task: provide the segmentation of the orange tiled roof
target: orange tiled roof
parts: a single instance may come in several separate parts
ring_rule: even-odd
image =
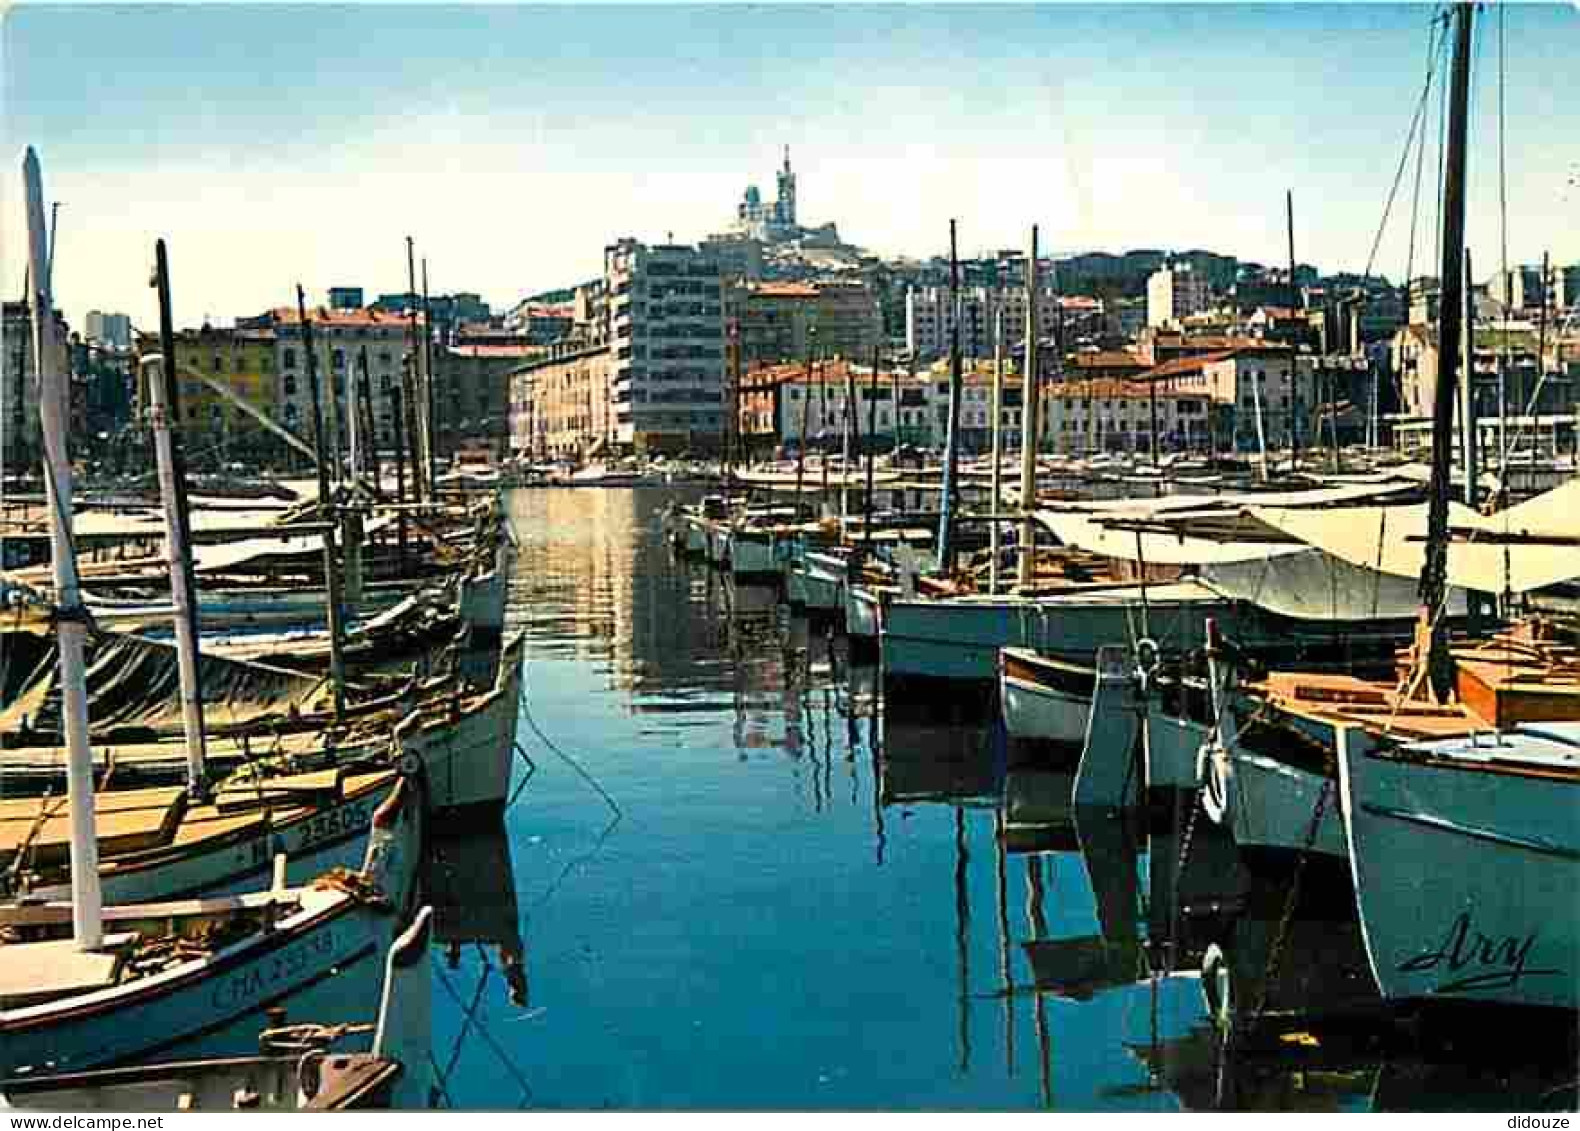
[[[523,343],[519,344],[461,344],[448,347],[447,353],[461,357],[484,358],[492,357],[507,358],[530,358],[549,353],[548,346]]]
[[[750,294],[767,297],[798,298],[816,298],[821,290],[815,285],[809,283],[768,281],[750,284],[748,288]]]
[[[358,325],[375,326],[397,326],[410,324],[411,316],[406,314],[382,312],[371,308],[362,308],[349,310],[318,306],[307,309],[309,320],[316,324],[354,326]],[[276,307],[268,313],[276,322],[287,324],[297,324],[299,320],[297,307]],[[419,310],[415,317],[419,325],[423,322],[423,313]]]
[[[1108,399],[1149,399],[1154,395],[1152,383],[1148,381],[1112,378],[1096,378],[1076,381],[1067,381],[1048,387],[1047,395],[1070,398],[1098,397]],[[1180,390],[1160,387],[1155,390],[1158,397],[1170,398],[1206,397],[1206,392]]]
[[[1139,370],[1147,366],[1140,356],[1127,350],[1099,350],[1076,353],[1071,359],[1075,368],[1102,368],[1133,367]]]

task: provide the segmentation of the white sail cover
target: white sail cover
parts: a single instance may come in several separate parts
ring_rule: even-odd
[[[1377,620],[1401,620],[1415,617],[1420,605],[1417,577],[1404,577],[1352,564],[1321,550],[1299,545],[1262,559],[1203,564],[1199,575],[1223,596],[1253,604],[1273,614],[1301,620],[1367,622]],[[1451,586],[1449,593],[1449,616],[1463,616],[1467,608],[1465,590]]]
[[[1428,504],[1390,507],[1374,506],[1314,510],[1298,508],[1251,506],[1245,512],[1258,524],[1352,564],[1400,577],[1418,579],[1424,571]],[[1450,585],[1490,593],[1507,591],[1522,593],[1580,577],[1580,546],[1544,545],[1456,540],[1449,545],[1447,578]],[[1481,516],[1461,504],[1449,503],[1449,526],[1457,530],[1502,533],[1506,515]],[[1552,519],[1563,501],[1541,503],[1543,496],[1522,505],[1527,522]],[[1506,513],[1513,526],[1520,506]],[[1527,533],[1559,533],[1528,528]],[[1556,489],[1568,493],[1572,484]],[[1575,531],[1578,524],[1570,523],[1569,532]]]
[[[1382,499],[1403,492],[1416,492],[1415,484],[1386,482],[1349,484],[1286,492],[1240,492],[1217,495],[1184,495],[1079,503],[1036,511],[1034,517],[1064,545],[1119,560],[1143,561],[1150,565],[1193,566],[1235,562],[1259,562],[1267,558],[1302,552],[1305,547],[1281,532],[1242,519],[1242,507],[1251,504],[1307,509]],[[1168,531],[1143,530],[1138,534],[1134,523],[1169,526]]]
[[[1286,541],[1228,541],[1191,535],[1145,530],[1139,532],[1133,527],[1104,525],[1101,514],[1048,511],[1037,511],[1036,519],[1066,546],[1115,559],[1144,562],[1149,565],[1189,566],[1228,562],[1259,561],[1266,557],[1300,553],[1306,547]]]

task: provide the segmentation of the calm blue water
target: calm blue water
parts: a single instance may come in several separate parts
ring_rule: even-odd
[[[1110,821],[1075,823],[1059,804],[1069,778],[1013,757],[990,725],[944,725],[894,707],[875,716],[874,671],[849,663],[842,641],[780,610],[771,591],[732,589],[701,565],[673,561],[656,530],[662,491],[516,491],[509,507],[522,548],[512,595],[512,618],[530,634],[517,796],[499,830],[440,851],[434,871],[450,942],[436,947],[433,1049],[441,1106],[567,1109],[1030,1109],[1171,1111],[1187,1106],[1342,1109],[1537,1105],[1565,1080],[1425,1062],[1371,1050],[1224,1058],[1205,1016],[1199,979],[1165,974],[1167,937],[1181,938],[1180,969],[1194,970],[1207,936],[1223,944],[1247,994],[1260,988],[1285,899],[1239,873],[1229,848],[1198,828],[1179,901],[1196,910],[1232,905],[1239,913],[1175,921],[1169,875],[1181,849],[1172,829],[1142,835]],[[1269,996],[1272,1008],[1356,992],[1365,968],[1354,923],[1302,911],[1291,920]]]

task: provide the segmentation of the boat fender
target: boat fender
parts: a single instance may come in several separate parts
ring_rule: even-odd
[[[1149,637],[1142,637],[1135,645],[1136,667],[1143,677],[1150,676],[1158,667],[1160,660],[1160,650],[1156,641]]]
[[[1226,955],[1216,942],[1207,947],[1203,957],[1200,978],[1206,1013],[1220,1034],[1228,1034],[1233,1018],[1233,1007],[1230,966]]]
[[[1234,767],[1229,753],[1214,736],[1205,740],[1198,753],[1197,769],[1202,807],[1210,819],[1220,826],[1228,826],[1232,816],[1234,785]]]

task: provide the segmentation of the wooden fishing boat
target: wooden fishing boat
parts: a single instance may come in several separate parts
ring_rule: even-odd
[[[0,1076],[11,1077],[25,1071],[78,1070],[148,1059],[177,1048],[185,1040],[249,1014],[387,950],[411,910],[424,821],[420,785],[409,780],[396,789],[375,814],[361,871],[349,875],[331,874],[302,889],[282,887],[235,897],[107,907],[102,914],[107,931],[101,947],[82,951],[69,936],[73,908],[59,902],[0,907],[0,923],[8,940],[0,948]]]
[[[1375,737],[1422,741],[1465,739],[1527,724],[1580,719],[1580,652],[1558,640],[1552,622],[1535,618],[1485,640],[1452,645],[1454,689],[1448,702],[1434,701],[1419,680],[1418,650],[1401,651],[1397,678],[1389,683],[1333,674],[1276,671],[1232,691],[1227,706],[1236,741],[1203,761],[1202,795],[1209,816],[1232,827],[1241,846],[1264,854],[1309,852],[1341,859],[1349,853],[1339,805],[1336,754],[1338,728],[1352,724]]]
[[[409,1109],[428,1105],[431,986],[429,951],[433,911],[424,907],[389,948],[371,1047],[368,1052],[338,1052],[331,1045],[336,1031],[319,1023],[265,1031],[260,1038],[262,1055],[212,1058],[72,1072],[32,1074],[0,1083],[0,1110],[155,1112],[248,1111],[276,1112],[356,1110],[374,1108]]]
[[[279,855],[285,855],[288,883],[303,883],[334,868],[354,865],[361,855],[374,812],[395,786],[395,770],[372,764],[360,770],[342,768],[224,784],[207,800],[195,801],[183,785],[100,793],[96,803],[101,888],[108,902],[125,904],[226,895],[256,888],[267,881]],[[0,894],[17,903],[70,900],[68,857],[70,805],[63,797],[0,800]]]
[[[392,757],[403,759],[412,771],[420,765],[428,775],[427,803],[435,814],[454,808],[502,806],[507,796],[519,699],[524,635],[518,632],[500,648],[491,683],[481,686],[451,673],[405,684],[399,692],[353,706],[339,724],[329,714],[297,715],[231,731],[215,728],[206,740],[206,763],[214,775],[232,774],[247,766],[251,783],[298,772],[388,766]],[[125,786],[149,787],[187,781],[186,741],[135,734],[96,739],[96,765],[101,777],[111,777]],[[5,766],[10,793],[37,796],[60,785],[62,751],[54,745],[9,748]]]
[[[1096,677],[1096,669],[1089,665],[1052,658],[1034,650],[1006,647],[999,652],[999,697],[1007,734],[1018,741],[1078,747],[1085,740]]]
[[[1358,911],[1371,968],[1384,997],[1393,1004],[1489,1003],[1568,1010],[1580,1008],[1580,927],[1573,912],[1580,900],[1580,722],[1519,724],[1500,733],[1408,742],[1378,741],[1368,729],[1345,723],[1337,733],[1339,781]]]

